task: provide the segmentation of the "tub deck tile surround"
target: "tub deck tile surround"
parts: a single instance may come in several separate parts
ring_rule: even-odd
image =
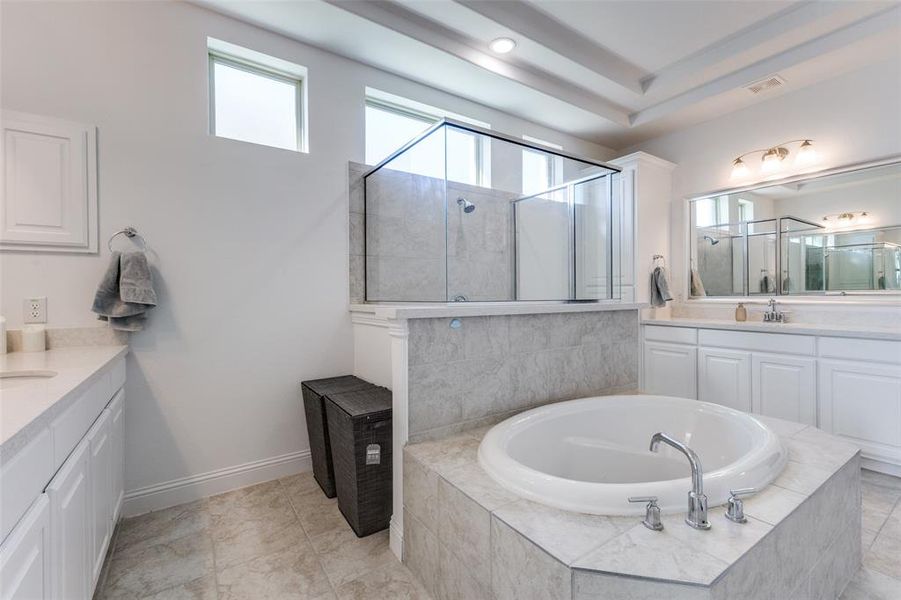
[[[517,497],[499,486],[482,471],[477,462],[478,445],[488,426],[443,439],[411,444],[405,448],[405,514],[405,563],[440,600],[458,597],[463,585],[486,594],[485,598],[597,598],[599,593],[618,598],[766,598],[807,599],[836,597],[861,564],[860,481],[859,451],[855,446],[812,427],[759,416],[781,436],[789,450],[789,463],[779,478],[764,491],[745,500],[749,523],[741,526],[724,519],[724,507],[711,508],[712,530],[700,533],[683,525],[684,514],[664,515],[664,532],[647,531],[635,517],[593,516],[558,510]],[[457,575],[461,566],[468,566],[464,582],[445,582],[444,578]]]

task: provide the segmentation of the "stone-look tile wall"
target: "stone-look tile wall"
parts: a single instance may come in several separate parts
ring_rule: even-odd
[[[462,294],[468,301],[500,301],[513,299],[513,260],[512,201],[516,194],[447,181],[447,210],[445,216],[445,181],[389,169],[382,169],[370,178],[367,198],[368,218],[364,219],[364,184],[362,175],[369,167],[356,163],[349,163],[349,261],[351,302],[363,302],[365,292],[364,268],[369,270],[370,299],[390,301],[424,301],[443,302]],[[462,196],[477,206],[475,212],[464,214],[456,199]],[[368,259],[364,262],[365,248],[364,228],[369,242]]]
[[[494,316],[461,318],[459,328],[451,328],[451,318],[411,320],[409,326],[409,368],[408,379],[409,432],[411,439],[423,439],[497,420],[515,412],[556,401],[636,389],[638,384],[638,310],[580,313]]]
[[[408,445],[404,451],[404,562],[437,600],[590,600],[598,598],[701,600],[811,600],[837,597],[859,567],[861,558],[860,481],[860,454],[854,446],[811,427],[768,419],[789,449],[790,460],[784,472],[762,492],[746,500],[747,524],[737,525],[724,519],[724,507],[711,507],[712,530],[702,533],[683,524],[684,513],[663,515],[665,530],[653,533],[639,523],[639,517],[589,515],[559,510],[522,499],[497,484],[479,467],[477,453],[484,430],[472,430],[440,440]]]

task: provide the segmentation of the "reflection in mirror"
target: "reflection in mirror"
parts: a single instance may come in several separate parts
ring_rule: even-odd
[[[697,297],[847,293],[899,293],[901,287],[901,164],[893,163],[692,200],[691,205],[690,265],[691,295]]]

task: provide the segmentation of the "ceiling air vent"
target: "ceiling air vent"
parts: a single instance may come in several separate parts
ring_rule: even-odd
[[[773,75],[762,80],[757,81],[746,86],[746,89],[755,95],[769,91],[782,86],[785,84],[785,80],[778,75]]]

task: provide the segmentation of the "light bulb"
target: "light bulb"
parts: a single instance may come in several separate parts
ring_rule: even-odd
[[[733,161],[733,166],[731,176],[733,179],[737,179],[742,178],[748,175],[749,171],[747,164],[743,162],[741,158],[738,158]]]
[[[795,159],[795,163],[799,165],[810,165],[817,161],[817,153],[810,140],[804,140],[799,149],[798,154]]]
[[[493,40],[489,43],[490,50],[498,54],[504,54],[508,53],[514,49],[517,43],[513,39],[506,37],[501,37]]]
[[[766,173],[773,173],[777,171],[781,168],[781,163],[788,154],[788,151],[784,148],[779,147],[777,148],[771,148],[764,153],[762,160],[761,170]]]

